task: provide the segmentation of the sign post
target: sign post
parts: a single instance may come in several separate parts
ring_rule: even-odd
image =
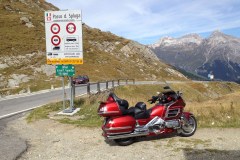
[[[75,74],[75,69],[74,65],[56,65],[56,76],[60,76],[62,77],[63,91],[63,110],[64,110],[66,111],[64,112],[69,112],[73,110],[74,106],[73,105],[74,97],[72,93],[73,88],[72,85],[73,87],[72,82],[72,76],[76,75]],[[70,104],[70,108],[69,110],[65,110],[65,94],[64,80],[64,76],[68,76],[69,78],[70,84],[71,82],[70,88],[71,86],[71,95]]]
[[[63,81],[63,103],[64,113],[69,113],[73,112],[74,108],[73,98],[73,89],[72,78],[75,74],[75,69],[74,65],[83,64],[83,56],[82,33],[82,15],[81,11],[77,10],[70,11],[45,11],[45,22],[46,44],[46,58],[47,64],[56,65],[56,76],[61,76]],[[71,91],[70,92],[71,97],[70,102],[70,109],[65,111],[65,95],[64,80],[64,76],[69,76],[70,86]]]
[[[65,92],[65,88],[64,81],[64,77],[62,75],[62,81],[63,95],[63,110],[65,110],[65,97],[66,99]]]

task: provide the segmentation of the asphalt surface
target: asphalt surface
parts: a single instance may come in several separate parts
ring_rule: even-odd
[[[6,128],[8,122],[13,120],[21,118],[24,114],[24,113],[7,118],[1,119],[0,122],[0,145],[0,159],[3,160],[14,160],[24,152],[27,150],[27,143],[25,139],[20,138],[16,132],[10,128]]]
[[[18,95],[11,96],[3,98],[0,98],[0,119],[7,117],[33,109],[49,103],[54,102],[62,101],[63,99],[63,91],[62,87],[57,89],[47,90],[33,93]],[[75,92],[76,96],[80,96],[86,94],[87,92],[87,86],[85,85],[77,85],[76,88]],[[66,99],[70,99],[70,89],[66,87],[65,91],[66,95]],[[97,88],[97,84],[92,84],[90,88],[92,92],[96,92]],[[100,84],[100,89],[104,89],[106,88],[106,84]]]

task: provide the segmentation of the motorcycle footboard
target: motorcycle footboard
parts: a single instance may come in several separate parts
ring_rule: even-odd
[[[106,138],[111,140],[116,139],[127,138],[134,137],[145,136],[149,135],[149,132],[135,132],[127,134],[113,135],[107,135]]]

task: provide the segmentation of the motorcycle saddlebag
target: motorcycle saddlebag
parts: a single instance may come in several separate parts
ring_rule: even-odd
[[[98,110],[98,114],[101,116],[106,117],[114,116],[118,116],[122,115],[122,113],[118,106],[116,102],[101,102]]]
[[[103,130],[106,135],[113,135],[129,133],[133,132],[133,131],[135,127],[136,122],[134,118],[131,116],[126,115],[126,116],[111,118],[106,122],[107,123],[102,126],[102,128]]]

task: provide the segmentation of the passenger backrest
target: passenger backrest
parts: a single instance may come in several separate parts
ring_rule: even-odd
[[[143,102],[139,102],[134,106],[137,108],[141,110],[141,111],[145,111],[146,109],[146,104]]]
[[[134,115],[135,119],[144,119],[149,118],[150,115],[148,111],[147,113],[146,106],[147,105],[143,102],[138,102],[135,106],[135,117]]]
[[[119,105],[120,106],[124,108],[124,109],[128,109],[129,105],[129,104],[126,100],[122,99],[121,100],[117,100],[117,102]]]

